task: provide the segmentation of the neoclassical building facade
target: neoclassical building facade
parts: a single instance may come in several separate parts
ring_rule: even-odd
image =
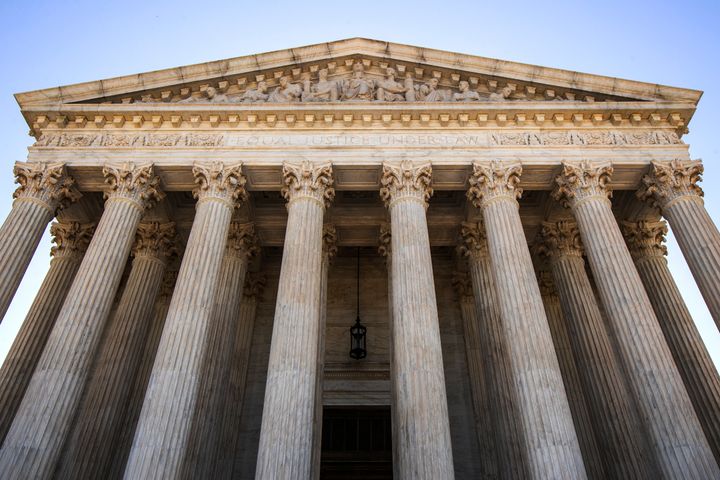
[[[35,139],[25,161],[15,163],[16,189],[12,210],[0,229],[0,316],[5,314],[48,223],[54,240],[49,269],[0,373],[0,477],[4,479],[335,479],[579,479],[720,479],[720,379],[666,263],[664,241],[670,225],[716,324],[720,325],[720,233],[702,204],[702,162],[691,159],[684,137],[702,92],[357,38],[19,94],[16,99]],[[366,328],[363,359],[350,357],[350,330],[358,318]]]

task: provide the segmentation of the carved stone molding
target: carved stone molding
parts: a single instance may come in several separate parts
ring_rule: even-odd
[[[243,289],[243,296],[249,298],[253,297],[259,299],[262,297],[266,283],[266,279],[265,275],[257,272],[248,272],[246,276],[246,280]]]
[[[398,163],[383,163],[383,174],[381,180],[380,196],[388,208],[393,203],[400,200],[409,199],[419,201],[427,208],[429,200],[433,193],[431,185],[432,181],[432,170],[431,165],[427,163],[416,165],[411,161],[405,160]]]
[[[576,223],[571,221],[562,221],[558,222],[543,222],[538,241],[535,250],[537,254],[551,258],[563,256],[571,256],[582,257],[583,253],[583,248],[580,233]]]
[[[458,248],[458,253],[463,256],[468,257],[486,257],[488,254],[488,250],[486,233],[482,222],[462,222],[461,226],[460,235],[462,243]]]
[[[704,168],[701,161],[684,161],[676,159],[666,163],[652,161],[650,173],[642,177],[642,185],[637,194],[638,198],[648,201],[656,207],[663,209],[673,202],[681,198],[688,199],[702,203],[703,191],[697,183],[701,181]]]
[[[556,186],[552,193],[553,198],[567,208],[573,208],[578,204],[590,198],[600,198],[608,202],[612,195],[612,190],[610,186],[610,178],[613,172],[613,167],[608,163],[594,163],[586,160],[578,163],[563,162],[563,172],[555,178]]]
[[[384,223],[380,225],[379,243],[378,250],[379,254],[385,258],[386,263],[391,259],[392,251],[391,232],[391,228],[389,223]]]
[[[329,206],[335,196],[334,183],[331,164],[327,164],[317,165],[310,161],[306,160],[299,163],[283,162],[283,187],[281,193],[288,203],[300,198],[310,198],[319,202],[325,207]]]
[[[226,246],[226,254],[239,257],[245,257],[249,258],[256,254],[259,250],[257,243],[257,238],[253,223],[247,223],[231,222],[229,229],[228,238]]]
[[[638,259],[652,257],[665,257],[667,254],[667,248],[665,244],[665,239],[668,232],[667,223],[662,220],[653,222],[647,221],[632,222],[622,221],[620,226],[627,243],[630,252],[634,259]]]
[[[473,165],[473,172],[469,179],[470,186],[466,195],[469,201],[478,208],[482,208],[494,200],[503,198],[510,199],[516,202],[521,196],[523,190],[518,187],[522,170],[520,163],[508,163],[497,161],[493,161],[489,163],[483,163],[475,162]]]
[[[67,257],[73,255],[78,255],[82,256],[86,250],[92,238],[96,225],[95,223],[89,223],[83,224],[76,222],[61,223],[53,222],[50,227],[50,231],[54,245],[51,249],[51,256],[56,258]]]
[[[453,275],[452,283],[461,302],[474,302],[474,296],[472,284],[470,276],[467,272],[455,272]]]
[[[338,248],[337,245],[337,234],[336,227],[331,224],[325,224],[323,227],[323,237],[322,235],[323,243],[323,252],[327,254],[330,259],[334,258],[337,253]]]
[[[135,236],[135,241],[132,252],[134,257],[151,257],[162,261],[166,261],[173,256],[177,254],[175,245],[176,237],[176,230],[174,222],[164,223],[154,222],[140,223]]]
[[[30,163],[16,162],[14,168],[15,182],[19,185],[12,197],[19,201],[31,201],[43,206],[50,211],[53,216],[61,209],[76,201],[82,196],[75,187],[74,179],[67,175],[64,164]]]
[[[152,208],[155,204],[164,198],[165,194],[159,189],[160,179],[154,175],[152,163],[138,166],[131,162],[119,164],[106,164],[103,168],[103,174],[108,187],[105,192],[105,199],[125,199],[133,203],[141,210]]]
[[[238,202],[243,202],[247,200],[248,195],[244,187],[246,183],[246,179],[242,172],[242,168],[241,164],[236,164],[227,166],[220,162],[198,163],[194,164],[192,171],[196,186],[193,190],[193,196],[199,202],[211,199],[218,200],[224,202],[233,209],[238,206]]]

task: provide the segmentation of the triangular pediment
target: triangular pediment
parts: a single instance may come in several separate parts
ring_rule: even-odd
[[[458,102],[488,103],[509,102],[670,102],[696,105],[702,93],[698,91],[562,70],[360,38],[345,40],[223,60],[18,94],[16,98],[22,108],[62,104],[108,104],[211,103],[245,105],[298,103],[369,102],[408,102],[415,103]]]

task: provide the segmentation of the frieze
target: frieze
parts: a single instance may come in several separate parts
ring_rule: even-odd
[[[683,143],[675,132],[657,131],[631,133],[612,131],[600,131],[584,132],[571,131],[567,132],[530,132],[490,133],[490,145],[507,146],[539,145],[548,146],[579,145],[671,145]]]
[[[96,134],[43,134],[34,145],[40,147],[161,147],[213,147],[222,146],[225,136],[221,134],[202,134],[198,133],[170,134],[141,133],[135,134],[112,134],[108,133]]]

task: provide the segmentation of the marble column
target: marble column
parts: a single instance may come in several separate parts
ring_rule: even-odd
[[[393,296],[392,291],[392,237],[390,223],[383,223],[380,228],[378,252],[384,258],[388,275],[387,280],[389,305],[388,310],[389,340],[390,340],[389,351],[390,360],[393,358],[394,332],[394,323],[392,313],[392,300]],[[390,379],[391,407],[391,425],[393,478],[400,478],[397,459],[399,458],[398,447],[399,418],[397,411],[397,372],[394,361],[390,361]]]
[[[192,193],[197,200],[195,215],[165,323],[125,472],[125,479],[179,479],[187,449],[194,412],[197,404],[202,372],[202,362],[207,347],[215,297],[232,214],[238,201],[246,199],[245,182],[240,165],[225,166],[220,162],[195,164],[193,170],[196,186]]]
[[[584,478],[586,474],[559,366],[519,213],[518,198],[522,191],[518,186],[522,169],[519,164],[507,164],[492,162],[488,164],[474,163],[467,197],[482,211],[498,301],[512,372],[529,472],[530,478]]]
[[[178,274],[180,252],[171,262],[165,272],[152,313],[152,318],[142,351],[140,363],[128,402],[126,414],[115,444],[115,450],[107,479],[112,480],[122,479],[130,452],[135,432],[155,358]],[[175,251],[180,249],[177,242]]]
[[[151,165],[137,167],[132,164],[106,165],[103,171],[107,185],[105,209],[83,260],[65,300],[11,428],[0,451],[0,477],[5,479],[48,478],[56,465],[64,439],[68,433],[87,378],[117,289],[130,251],[137,226],[145,210],[163,196],[158,190],[159,179],[154,176]]]
[[[576,362],[570,343],[570,338],[556,288],[552,278],[552,273],[543,265],[537,272],[541,295],[562,374],[566,392],[573,417],[576,431],[582,452],[588,478],[600,480],[607,478],[595,432],[587,404]]]
[[[697,184],[701,179],[703,168],[701,161],[690,161],[674,160],[670,162],[652,162],[649,174],[643,177],[642,186],[637,193],[639,198],[647,200],[659,209],[663,216],[667,219],[701,293],[716,324],[720,328],[720,245],[720,233],[704,206],[702,188]]]
[[[488,389],[485,379],[485,367],[484,363],[481,336],[487,333],[480,331],[481,325],[477,317],[472,282],[467,272],[457,273],[454,278],[453,282],[459,298],[461,314],[464,328],[464,339],[473,404],[475,416],[475,427],[479,448],[481,471],[481,479],[498,478],[498,470],[496,450],[496,443],[494,438],[493,419],[494,413],[488,397]]]
[[[564,163],[562,173],[555,178],[557,184],[553,196],[571,209],[577,222],[601,300],[605,307],[609,328],[613,331],[621,361],[642,419],[646,425],[649,444],[653,450],[662,476],[669,478],[720,478],[720,472],[702,430],[656,318],[651,305],[611,209],[609,180],[613,168],[608,164],[595,164],[584,161],[576,164]]]
[[[462,222],[460,234],[463,243],[458,251],[467,258],[478,325],[476,329],[483,358],[485,382],[488,394],[491,416],[491,422],[499,475],[506,479],[524,479],[528,477],[527,462],[524,449],[523,429],[513,386],[515,381],[510,361],[507,344],[508,340],[505,335],[491,265],[484,226],[480,223]]]
[[[427,479],[453,479],[454,472],[438,316],[426,215],[427,202],[432,194],[430,164],[416,165],[408,161],[384,164],[380,194],[390,212],[392,238],[392,301],[393,341],[391,362],[394,363],[397,424],[397,460],[400,478]]]
[[[222,260],[204,357],[198,398],[188,442],[183,477],[189,479],[203,478],[212,474],[221,447],[220,438],[222,411],[228,379],[235,332],[237,328],[243,289],[249,258],[257,250],[253,223],[231,222],[224,256]]]
[[[578,366],[578,372],[602,455],[609,475],[615,478],[649,478],[658,474],[654,458],[645,441],[646,435],[637,414],[633,399],[627,387],[621,367],[618,363],[586,271],[581,239],[576,223],[568,221],[543,223],[538,245],[540,253],[548,258],[554,281],[560,299],[571,347]]]
[[[623,222],[621,226],[632,257],[661,327],[666,341],[669,347],[716,460],[720,463],[720,377],[668,267],[666,258],[667,250],[664,244],[667,227],[664,221],[653,222],[641,221],[639,222]]]
[[[13,194],[14,200],[11,211],[0,229],[0,320],[1,322],[8,308],[47,226],[60,209],[79,199],[81,195],[75,188],[73,178],[67,175],[63,164],[31,163],[15,162],[14,175],[19,186]]]
[[[332,172],[330,164],[318,165],[304,160],[302,163],[284,163],[283,168],[283,195],[287,202],[288,216],[272,334],[256,472],[256,480],[290,480],[310,478],[312,469],[313,426],[318,369],[318,338],[321,320],[320,301],[322,277],[322,255],[323,217],[326,206],[334,197]]]
[[[232,354],[230,361],[230,370],[226,390],[222,421],[220,458],[215,470],[215,476],[220,479],[229,479],[237,478],[238,473],[235,469],[235,459],[238,455],[243,405],[245,390],[257,305],[261,298],[266,281],[264,276],[253,272],[248,272],[243,291],[243,296],[237,323]]]
[[[323,226],[323,249],[321,271],[320,308],[320,322],[318,338],[318,372],[316,384],[313,432],[312,470],[311,479],[319,480],[320,476],[322,441],[323,401],[323,390],[325,355],[325,340],[327,317],[327,291],[329,266],[337,251],[337,235],[335,227],[329,223]]]
[[[30,309],[8,353],[0,371],[0,446],[3,441],[12,423],[60,310],[85,253],[94,229],[94,224],[71,223],[53,223],[50,229],[55,245],[51,250],[50,267]]]
[[[73,427],[67,440],[55,479],[106,478],[126,412],[135,376],[141,361],[144,344],[151,325],[153,306],[160,288],[167,261],[172,254],[175,234],[175,223],[140,223],[136,234],[131,271],[117,309],[110,321],[95,359],[93,371],[83,395]]]

